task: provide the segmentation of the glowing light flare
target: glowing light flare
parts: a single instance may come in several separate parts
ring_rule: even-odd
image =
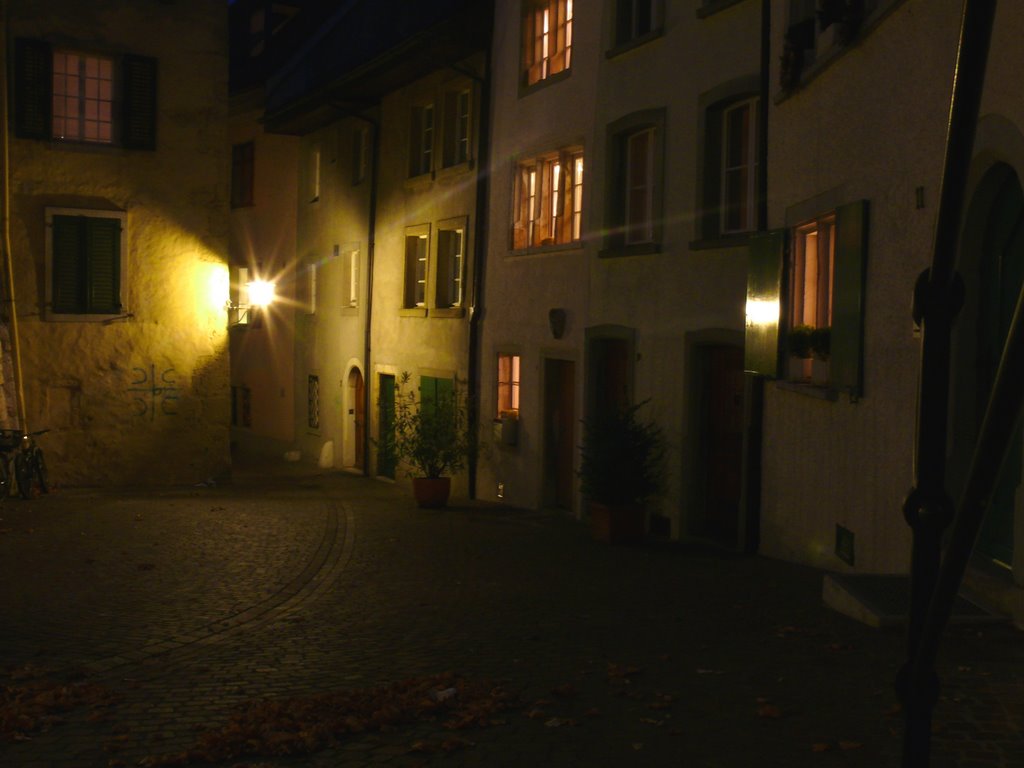
[[[265,280],[254,280],[247,283],[249,305],[257,307],[266,307],[273,303],[276,298],[276,285],[274,282]]]
[[[780,306],[778,299],[767,300],[761,299],[748,299],[746,303],[746,324],[751,325],[764,326],[777,324],[779,320]]]

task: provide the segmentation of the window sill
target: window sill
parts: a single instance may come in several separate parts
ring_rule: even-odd
[[[629,51],[642,46],[651,41],[664,36],[664,27],[659,27],[648,32],[643,35],[624,41],[616,43],[613,47],[606,51],[605,56],[608,60],[619,56]]]
[[[546,87],[557,83],[568,78],[573,70],[570,68],[551,75],[534,83],[528,84],[521,82],[519,90],[519,96],[522,97],[543,89]]]
[[[652,243],[642,243],[627,245],[621,245],[611,246],[603,249],[597,254],[601,258],[611,258],[628,257],[662,253],[661,242],[654,242]]]
[[[442,318],[461,318],[465,316],[465,309],[462,307],[446,307],[442,308],[433,308],[428,311],[428,315],[431,317]]]
[[[56,313],[52,311],[45,311],[43,318],[45,322],[72,322],[108,324],[119,321],[130,321],[133,317],[133,313],[107,314],[99,314],[83,313],[79,314],[65,313]]]
[[[432,171],[430,172],[408,177],[405,181],[405,187],[410,190],[417,191],[429,187],[434,180],[436,174]]]
[[[567,243],[556,243],[547,245],[513,249],[509,255],[512,257],[519,257],[535,255],[541,255],[569,251],[575,251],[582,250],[583,245],[582,240],[578,240]]]
[[[743,0],[705,0],[697,10],[696,15],[698,19],[704,19],[716,14],[732,6],[739,4]]]
[[[721,249],[737,247],[744,247],[748,245],[751,235],[756,234],[754,231],[750,232],[722,235],[707,237],[692,241],[688,244],[691,250],[698,250]]]
[[[412,308],[400,308],[398,312],[400,317],[412,317],[425,318],[427,315],[427,309],[420,307],[414,307]]]
[[[781,90],[774,99],[775,104],[780,104],[807,85],[849,50],[858,45],[881,23],[882,19],[905,1],[903,0],[880,0],[877,7],[871,13],[866,13],[857,31],[849,41],[844,43],[837,40],[826,39],[822,50],[812,52],[813,60],[805,63],[791,85],[780,85]],[[823,38],[820,33],[816,39],[816,43]],[[715,0],[720,3],[726,0]]]
[[[775,385],[777,389],[792,392],[814,398],[834,402],[838,401],[838,391],[826,384],[815,384],[796,381],[777,381]]]
[[[474,161],[471,159],[464,162],[441,168],[436,175],[437,180],[443,180],[450,177],[460,176],[474,170]]]

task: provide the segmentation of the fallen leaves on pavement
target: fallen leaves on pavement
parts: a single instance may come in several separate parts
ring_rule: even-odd
[[[61,722],[61,715],[83,706],[104,707],[110,703],[109,693],[96,684],[58,682],[47,678],[44,671],[27,666],[8,674],[9,683],[0,684],[0,741],[26,741],[31,739],[32,734],[47,731],[55,724]],[[99,716],[95,708],[92,716]]]
[[[440,720],[445,728],[455,730],[501,724],[495,714],[517,705],[514,698],[501,688],[482,681],[474,681],[447,673],[363,689],[323,693],[302,697],[254,701],[235,713],[224,727],[201,734],[192,748],[184,752],[146,758],[139,764],[149,768],[220,762],[255,756],[277,756],[311,754],[337,743],[342,735],[391,730],[409,723]],[[454,737],[437,744],[423,740],[413,744],[410,751],[427,752],[437,749],[448,752],[470,746],[471,742]]]

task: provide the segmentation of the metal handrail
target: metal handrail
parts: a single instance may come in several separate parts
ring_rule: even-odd
[[[919,277],[914,296],[914,316],[923,330],[914,464],[915,484],[903,507],[904,515],[913,532],[910,605],[907,644],[907,659],[896,683],[905,711],[903,768],[925,768],[930,764],[931,724],[939,687],[934,665],[936,650],[964,571],[985,506],[981,501],[989,477],[977,467],[979,452],[1000,450],[1000,435],[986,439],[984,427],[969,482],[970,507],[962,506],[940,579],[943,532],[952,519],[954,510],[945,488],[952,323],[963,301],[963,282],[954,271],[966,187],[996,5],[995,0],[964,0],[947,131],[946,148],[932,266]],[[1012,381],[1015,368],[1001,364],[997,380]],[[1019,346],[1024,337],[1014,331],[1013,344]],[[1015,331],[1020,318],[1019,310],[1014,322]],[[1004,356],[1012,349],[1009,339]]]

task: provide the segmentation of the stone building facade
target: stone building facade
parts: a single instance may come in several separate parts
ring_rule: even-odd
[[[76,484],[199,482],[228,470],[227,227],[228,171],[226,121],[228,59],[226,9],[203,1],[133,3],[12,0],[6,4],[10,153],[5,171],[10,191],[10,254],[13,264],[13,295],[18,319],[25,412],[22,428],[51,430],[41,438],[53,482]]]

